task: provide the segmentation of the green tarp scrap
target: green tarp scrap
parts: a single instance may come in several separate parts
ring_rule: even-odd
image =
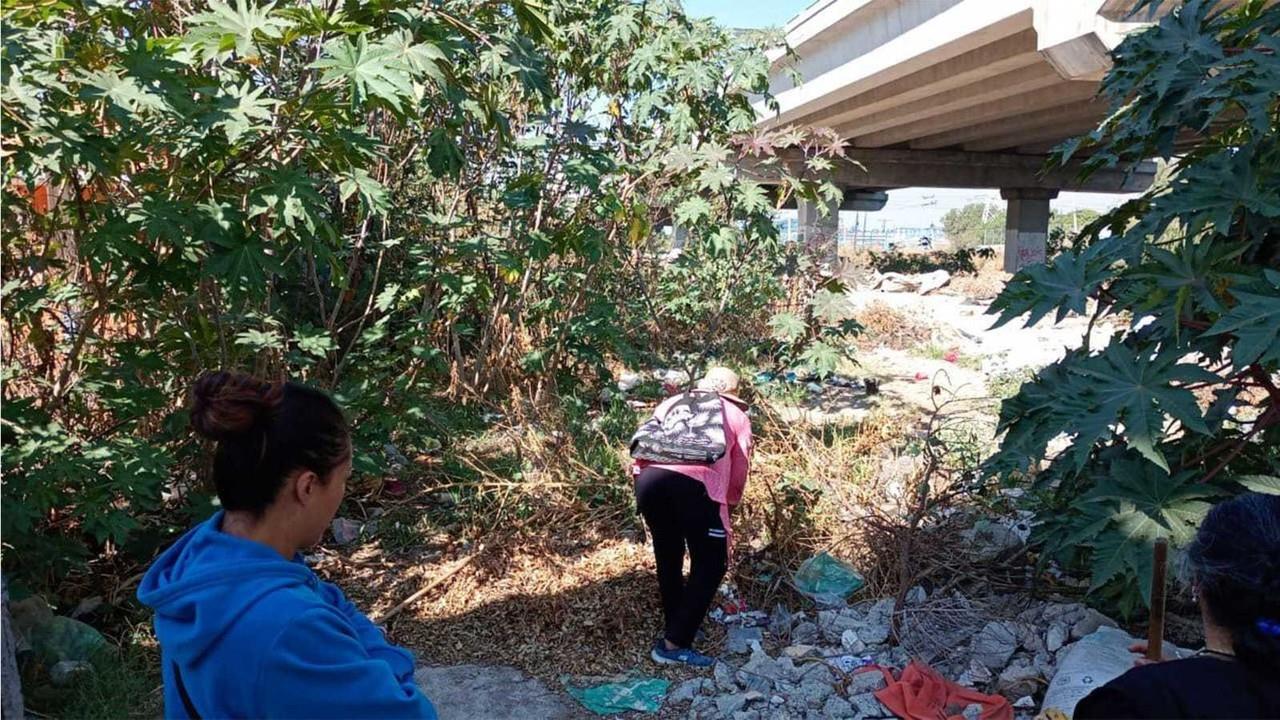
[[[562,679],[568,693],[591,712],[600,715],[611,715],[634,711],[654,713],[660,709],[670,686],[670,681],[660,678],[623,676],[616,678],[583,677]]]
[[[824,551],[805,561],[797,571],[794,580],[794,586],[798,591],[822,605],[835,605],[843,603],[848,597],[863,587],[866,581],[853,567],[831,556]]]

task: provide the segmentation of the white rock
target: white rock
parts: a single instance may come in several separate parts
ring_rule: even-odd
[[[983,705],[974,703],[965,707],[962,713],[964,720],[979,720],[984,709]]]
[[[856,655],[866,651],[866,645],[859,637],[856,631],[852,629],[849,629],[844,631],[841,637],[841,645],[845,652]]]
[[[927,593],[922,586],[916,585],[909,589],[905,597],[905,603],[912,605],[917,605],[925,602],[927,598]]]
[[[1013,704],[1013,708],[1035,708],[1035,700],[1030,696],[1024,696],[1017,699]]]
[[[1045,647],[1050,652],[1057,652],[1065,643],[1068,637],[1068,632],[1065,626],[1058,624],[1054,624],[1050,628],[1045,637]]]
[[[1006,622],[993,621],[988,623],[973,638],[971,648],[974,659],[991,669],[1001,668],[1008,664],[1009,660],[1018,647],[1018,641],[1015,629]]]

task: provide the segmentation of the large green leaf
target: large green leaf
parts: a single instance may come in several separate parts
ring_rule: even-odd
[[[1260,284],[1256,293],[1242,290],[1233,292],[1237,304],[1206,331],[1206,335],[1234,334],[1237,339],[1232,352],[1233,367],[1242,368],[1254,362],[1271,363],[1280,362],[1280,271],[1269,270],[1265,273],[1272,287],[1266,288]]]
[[[361,33],[354,43],[348,38],[338,38],[325,43],[323,55],[313,63],[313,67],[323,69],[322,82],[343,81],[349,86],[353,105],[361,105],[369,97],[379,98],[398,111],[402,109],[402,103],[413,97],[412,79],[403,58],[397,56],[394,48],[369,43],[367,33]]]
[[[1072,372],[1086,379],[1079,389],[1087,394],[1085,403],[1072,402],[1072,406],[1081,410],[1075,417],[1079,424],[1077,428],[1086,437],[1100,438],[1117,419],[1124,424],[1123,433],[1129,445],[1167,472],[1168,464],[1158,446],[1163,439],[1166,420],[1174,419],[1190,430],[1206,434],[1208,430],[1193,394],[1188,390],[1175,386],[1175,382],[1215,382],[1219,377],[1198,366],[1179,362],[1175,354],[1136,357],[1121,346],[1112,343],[1101,355],[1088,358],[1071,368]]]
[[[258,6],[246,0],[236,0],[234,7],[220,0],[211,0],[207,11],[195,14],[188,20],[191,28],[186,40],[207,60],[226,56],[233,52],[241,59],[253,59],[259,55],[257,42],[261,38],[275,39],[280,37],[288,22],[273,13],[275,3]]]

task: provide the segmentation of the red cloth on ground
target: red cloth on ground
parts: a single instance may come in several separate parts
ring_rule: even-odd
[[[959,685],[946,679],[929,666],[912,660],[896,680],[890,670],[872,665],[861,668],[855,672],[879,671],[884,674],[887,687],[875,693],[876,698],[902,720],[945,720],[962,719],[964,708],[972,704],[982,704],[981,720],[1014,720],[1013,708],[1003,696],[985,694]]]

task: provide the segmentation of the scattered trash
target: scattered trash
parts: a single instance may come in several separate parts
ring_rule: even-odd
[[[945,362],[952,363],[956,363],[959,358],[959,354],[957,350],[952,349],[944,353],[943,358]]]
[[[840,670],[845,673],[849,673],[858,668],[870,665],[874,662],[874,658],[869,655],[858,656],[848,655],[843,655],[831,659],[831,663]]]
[[[669,680],[659,678],[637,677],[591,678],[562,679],[568,693],[590,711],[598,715],[611,715],[632,711],[655,713],[660,709],[670,686]]]
[[[349,518],[337,517],[331,523],[331,532],[335,542],[339,545],[347,545],[354,541],[359,537],[362,525],[358,522]]]
[[[952,707],[962,708],[972,704],[982,705],[984,709],[980,716],[985,720],[1013,720],[1013,710],[1006,698],[996,695],[989,695],[959,685],[946,679],[937,670],[917,661],[911,661],[895,680],[887,671],[874,666],[861,672],[879,672],[885,675],[888,687],[873,694],[876,698],[892,711],[896,717],[908,720],[927,720],[946,716],[945,708]]]
[[[824,551],[802,563],[794,578],[794,587],[801,593],[821,605],[839,605],[865,585],[865,579],[851,566],[831,556]]]
[[[110,647],[104,637],[94,628],[80,621],[64,616],[54,615],[45,601],[37,595],[16,603],[11,603],[10,610],[13,625],[18,637],[19,648],[29,649],[40,662],[49,667],[63,661],[77,661],[88,662],[96,652]]]
[[[922,371],[917,371],[914,376],[915,381],[920,382],[928,379],[928,374]]]

